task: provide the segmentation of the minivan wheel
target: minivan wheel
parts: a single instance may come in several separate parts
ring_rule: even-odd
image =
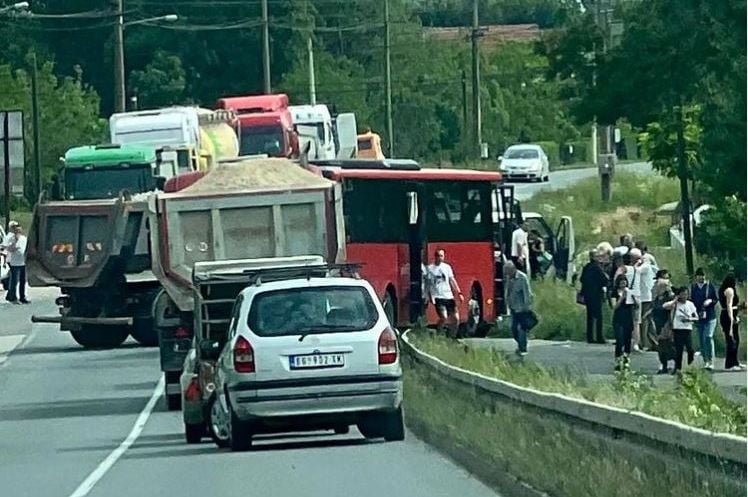
[[[401,441],[405,439],[405,433],[402,406],[400,406],[397,410],[383,414],[381,420],[383,437],[387,441]]]
[[[209,400],[208,410],[207,408],[208,416],[208,422],[207,422],[209,434],[214,443],[220,448],[225,448],[229,447],[229,428],[227,420],[228,415],[222,407],[215,393],[214,393]]]
[[[227,397],[226,402],[230,420],[229,441],[230,449],[235,452],[247,451],[251,449],[252,445],[252,438],[251,425],[247,422],[240,420],[234,412],[229,399]]]

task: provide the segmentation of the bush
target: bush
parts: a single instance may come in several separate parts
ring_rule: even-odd
[[[546,154],[549,160],[549,168],[552,170],[558,168],[561,164],[559,152],[559,147],[557,143],[552,141],[541,141],[536,143],[542,147]]]
[[[593,163],[591,147],[590,146],[589,140],[580,140],[566,143],[561,148],[561,156],[564,164],[585,163]],[[569,146],[573,147],[570,153],[569,151]]]

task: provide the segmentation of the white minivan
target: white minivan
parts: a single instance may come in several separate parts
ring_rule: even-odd
[[[329,429],[344,434],[354,424],[366,438],[383,438],[388,441],[404,440],[402,377],[397,336],[370,284],[364,280],[350,277],[313,277],[289,279],[253,285],[243,290],[234,304],[228,339],[217,362],[215,388],[216,397],[209,407],[209,428],[217,445],[248,451],[256,434],[274,432]]]

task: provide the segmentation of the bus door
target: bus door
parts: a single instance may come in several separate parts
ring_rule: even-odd
[[[409,302],[409,319],[410,323],[416,323],[423,314],[423,283],[424,279],[423,270],[423,251],[426,246],[425,233],[425,191],[422,185],[415,183],[408,183],[406,187],[407,225],[409,252],[409,265],[410,269],[408,298]]]
[[[513,230],[518,226],[522,219],[521,208],[515,198],[514,185],[498,185],[494,191],[493,207],[494,243],[494,294],[496,303],[495,308],[497,316],[507,314],[508,310],[506,304],[504,291],[503,272],[504,263],[509,260],[511,239]]]

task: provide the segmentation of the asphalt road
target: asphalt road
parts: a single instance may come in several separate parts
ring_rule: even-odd
[[[31,497],[137,497],[236,495],[308,496],[477,497],[498,495],[408,432],[405,443],[366,442],[353,428],[349,435],[303,434],[263,437],[259,448],[246,454],[218,450],[211,442],[189,446],[184,443],[180,413],[167,412],[157,390],[160,377],[157,350],[138,347],[134,342],[112,351],[82,351],[66,333],[59,333],[54,325],[29,325],[28,316],[33,312],[54,313],[54,291],[32,292],[32,306],[0,305],[1,337],[17,337],[0,349],[0,483],[0,495]]]
[[[593,168],[582,168],[578,169],[569,169],[550,172],[549,182],[543,183],[513,182],[515,185],[515,194],[518,200],[522,201],[527,199],[539,191],[548,190],[556,190],[568,187],[583,179],[597,176],[597,169]],[[650,164],[643,162],[617,165],[618,170],[646,174],[652,171]]]

